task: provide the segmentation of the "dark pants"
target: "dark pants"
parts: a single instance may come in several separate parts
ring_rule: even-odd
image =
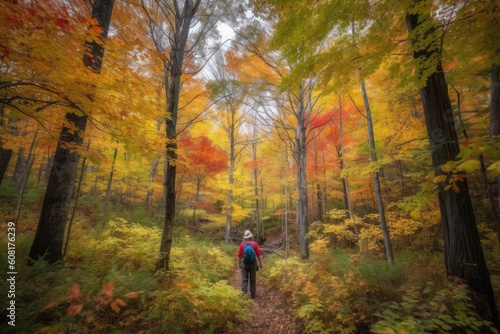
[[[251,297],[255,299],[256,291],[256,273],[257,263],[252,264],[248,264],[242,263],[241,265],[242,281],[242,285],[241,290],[242,288],[243,293],[247,294],[248,285],[248,281],[250,277],[250,289]]]

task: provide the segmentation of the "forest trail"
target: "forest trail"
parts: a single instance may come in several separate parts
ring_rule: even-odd
[[[289,301],[283,293],[276,289],[265,285],[259,280],[260,272],[257,272],[257,286],[256,297],[254,300],[255,304],[251,306],[250,310],[251,314],[247,322],[238,325],[227,333],[232,334],[256,334],[291,334],[300,333],[301,326],[293,317]],[[236,265],[231,276],[230,281],[231,286],[237,289],[241,289],[241,271]],[[272,241],[265,245],[266,248],[276,243]],[[263,266],[266,266],[265,258],[265,254],[263,251]]]

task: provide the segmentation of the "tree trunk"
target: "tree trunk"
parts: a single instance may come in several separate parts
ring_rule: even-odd
[[[259,192],[259,179],[258,181],[259,172],[256,164],[255,163],[253,172],[254,200],[255,206],[254,217],[256,226],[257,236],[257,240],[260,244],[265,241],[263,225],[261,221],[260,213],[260,209]],[[258,134],[256,122],[256,114],[254,117],[253,131],[252,152],[252,158],[255,162],[257,159],[258,137]]]
[[[117,148],[115,148],[114,151],[112,163],[110,172],[107,184],[105,199],[105,202],[103,212],[102,227],[104,228],[108,218],[109,205],[111,194],[111,189],[113,178],[115,166],[117,155]]]
[[[74,184],[76,178],[79,160],[79,155],[68,147],[82,145],[87,121],[87,117],[69,112],[66,116],[66,122],[73,125],[77,130],[72,127],[63,126],[60,135],[46,191],[35,237],[29,254],[30,258],[35,260],[42,257],[51,263],[63,261],[62,251],[65,228]],[[106,39],[110,23],[114,0],[95,0],[92,11],[92,17],[96,19],[102,29],[101,38]],[[104,45],[93,41],[85,43],[87,50],[83,57],[83,64],[98,74],[101,70],[104,53]]]
[[[467,179],[462,182],[456,182],[457,192],[452,188],[445,190],[446,182],[439,184],[438,193],[444,237],[444,245],[446,268],[448,274],[463,279],[474,290],[485,295],[490,307],[492,320],[498,329],[500,325],[488,269],[485,261],[475,220]],[[448,93],[447,85],[441,62],[437,60],[435,66],[435,71],[426,78],[420,78],[423,82],[420,91],[432,156],[432,162],[436,175],[444,174],[440,167],[448,161],[455,160],[460,150],[453,117],[450,113],[452,109]],[[428,24],[431,19],[429,8],[423,15],[412,8],[406,15],[406,22],[413,46],[423,40],[429,40],[435,29],[434,24]],[[427,63],[433,59],[439,59],[438,41],[434,40],[434,42],[424,48],[420,47],[412,52],[417,64]],[[418,29],[421,24],[429,26],[428,30]],[[422,68],[417,68],[421,77],[423,72]],[[416,0],[412,4],[417,5],[420,1]]]
[[[19,169],[19,173],[18,178],[20,179],[16,181],[16,184],[18,192],[18,196],[16,205],[15,210],[18,214],[16,215],[19,217],[23,200],[24,192],[27,183],[30,175],[33,163],[35,159],[34,154],[34,149],[36,144],[38,131],[37,130],[34,134],[30,148],[26,159],[22,158],[22,168]]]
[[[321,186],[318,182],[316,185],[316,190],[317,210],[317,221],[323,221],[323,210],[324,212],[323,205],[323,195],[322,191]]]
[[[387,260],[391,264],[394,262],[392,245],[385,215],[385,209],[382,196],[379,174],[378,170],[373,173],[374,187],[375,194],[379,216],[379,219],[383,236]],[[365,84],[361,68],[359,71],[361,82],[361,89],[365,106],[368,127],[369,143],[372,162],[377,162],[377,157],[375,149],[375,143],[371,111],[366,91]]]
[[[236,112],[230,102],[229,104],[229,114],[228,129],[229,151],[229,166],[228,187],[227,193],[226,214],[225,237],[225,241],[226,243],[230,241],[231,225],[232,221],[233,205],[233,196],[234,176],[236,160],[236,129],[235,114]]]
[[[13,173],[13,178],[14,184],[17,190],[22,186],[24,180],[24,176],[26,173],[27,166],[28,164],[28,160],[25,156],[25,147],[21,146],[18,151],[15,165]]]
[[[193,226],[196,226],[198,220],[196,216],[197,212],[198,203],[201,189],[201,184],[203,177],[204,176],[198,175],[196,177],[196,188],[194,198],[193,210],[193,214],[192,218]]]
[[[3,149],[0,145],[0,186],[1,184],[4,176],[8,167],[10,160],[12,156],[12,150],[8,149]]]
[[[1,140],[0,141],[0,186],[1,184],[4,176],[8,167],[11,158],[13,153],[11,149],[4,149]],[[0,126],[3,130],[5,124],[4,123],[4,104],[0,103]]]
[[[340,145],[336,146],[338,156],[340,160],[340,174],[345,169],[344,154],[343,128],[343,121],[342,108],[339,115],[339,137]],[[349,216],[352,220],[354,217],[350,196],[349,189],[349,185],[347,176],[341,178],[342,183],[342,187],[344,198],[345,208],[349,212]],[[355,224],[354,226],[354,231],[356,236],[358,236],[359,232]],[[342,106],[340,99],[339,100],[339,105]]]
[[[500,133],[500,64],[493,64],[491,70],[491,85],[490,108],[490,134],[492,138],[495,150],[499,139]],[[493,205],[492,209],[493,209],[495,213],[495,217],[499,216],[496,209],[500,207],[500,196],[498,196],[498,205]],[[500,221],[496,217],[496,229],[497,235],[500,239]],[[500,176],[497,176],[497,182],[498,190],[500,193]]]
[[[323,221],[323,196],[321,187],[320,182],[316,183],[316,189],[315,198],[313,198],[313,200],[316,204],[315,210],[316,209],[315,217],[312,217],[317,221]],[[319,171],[319,163],[318,150],[315,148],[313,148],[314,154],[314,159],[315,169]],[[324,167],[323,170],[325,169]]]
[[[44,182],[48,184],[50,177],[50,175],[54,162],[55,153],[53,156],[51,153],[51,149],[50,145],[47,149],[47,155],[48,159],[46,167],[44,171]]]
[[[199,7],[201,0],[188,0],[184,1],[183,8],[179,7],[178,0],[174,1],[175,9],[175,25],[174,38],[170,41],[171,47],[169,60],[164,65],[166,97],[167,104],[166,109],[166,132],[167,140],[166,149],[165,188],[165,220],[160,247],[160,251],[161,257],[157,264],[156,269],[170,270],[170,257],[176,210],[176,177],[177,147],[177,136],[176,127],[178,116],[178,110],[179,98],[181,87],[181,78],[185,54],[185,50],[193,18]]]
[[[150,170],[149,179],[149,185],[145,202],[146,208],[149,208],[151,204],[151,197],[153,194],[153,189],[154,179],[157,172],[158,164],[159,161],[156,158],[152,163]]]
[[[297,126],[296,131],[295,156],[297,160],[297,187],[298,191],[297,210],[297,220],[299,228],[299,245],[301,257],[304,260],[309,258],[309,242],[307,238],[309,225],[308,220],[308,195],[306,165],[306,134],[307,124],[306,119],[308,116],[304,103],[305,93],[303,85],[301,83],[297,109]]]
[[[225,242],[228,243],[230,239],[232,216],[233,206],[232,208],[233,196],[234,175],[235,165],[234,140],[233,133],[231,130],[230,139],[230,161],[228,183],[229,188],[227,191],[226,215],[225,234]]]
[[[63,257],[65,257],[67,253],[68,248],[71,235],[71,231],[78,205],[80,195],[85,172],[86,164],[87,157],[85,155],[82,161],[79,180],[77,190],[75,196],[75,200],[70,220],[68,226],[68,228],[66,236],[66,241],[64,247],[63,253]],[[90,145],[90,141],[89,139],[87,146],[87,152],[89,149]]]

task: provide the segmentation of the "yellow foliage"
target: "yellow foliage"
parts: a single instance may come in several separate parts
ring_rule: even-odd
[[[325,256],[327,252],[327,247],[328,243],[326,239],[322,238],[320,239],[314,240],[314,241],[310,243],[310,250],[315,254],[319,256]]]
[[[146,267],[150,268],[154,268],[156,259],[152,254],[157,254],[158,248],[161,238],[161,230],[156,228],[147,228],[135,223],[132,223],[120,218],[116,218],[108,223],[102,235],[103,239],[98,243],[97,250],[100,255],[98,258],[104,260],[108,266],[111,258],[121,267],[130,270],[135,270]]]
[[[232,216],[233,219],[232,220],[233,222],[238,223],[242,221],[245,217],[247,217],[250,212],[252,212],[252,208],[243,208],[239,205],[237,203],[233,202],[232,207],[233,207]]]

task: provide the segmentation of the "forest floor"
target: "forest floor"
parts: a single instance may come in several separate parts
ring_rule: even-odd
[[[268,286],[259,281],[259,272],[257,272],[257,289],[256,296],[254,303],[249,311],[252,314],[246,322],[237,326],[228,332],[230,334],[248,334],[252,333],[263,334],[271,333],[274,334],[293,334],[302,332],[300,323],[294,318],[289,300],[283,293],[276,289]],[[236,265],[230,279],[230,284],[237,289],[241,289],[241,271]],[[266,248],[278,244],[278,239],[265,244]],[[265,253],[263,256],[263,266],[265,266]]]

